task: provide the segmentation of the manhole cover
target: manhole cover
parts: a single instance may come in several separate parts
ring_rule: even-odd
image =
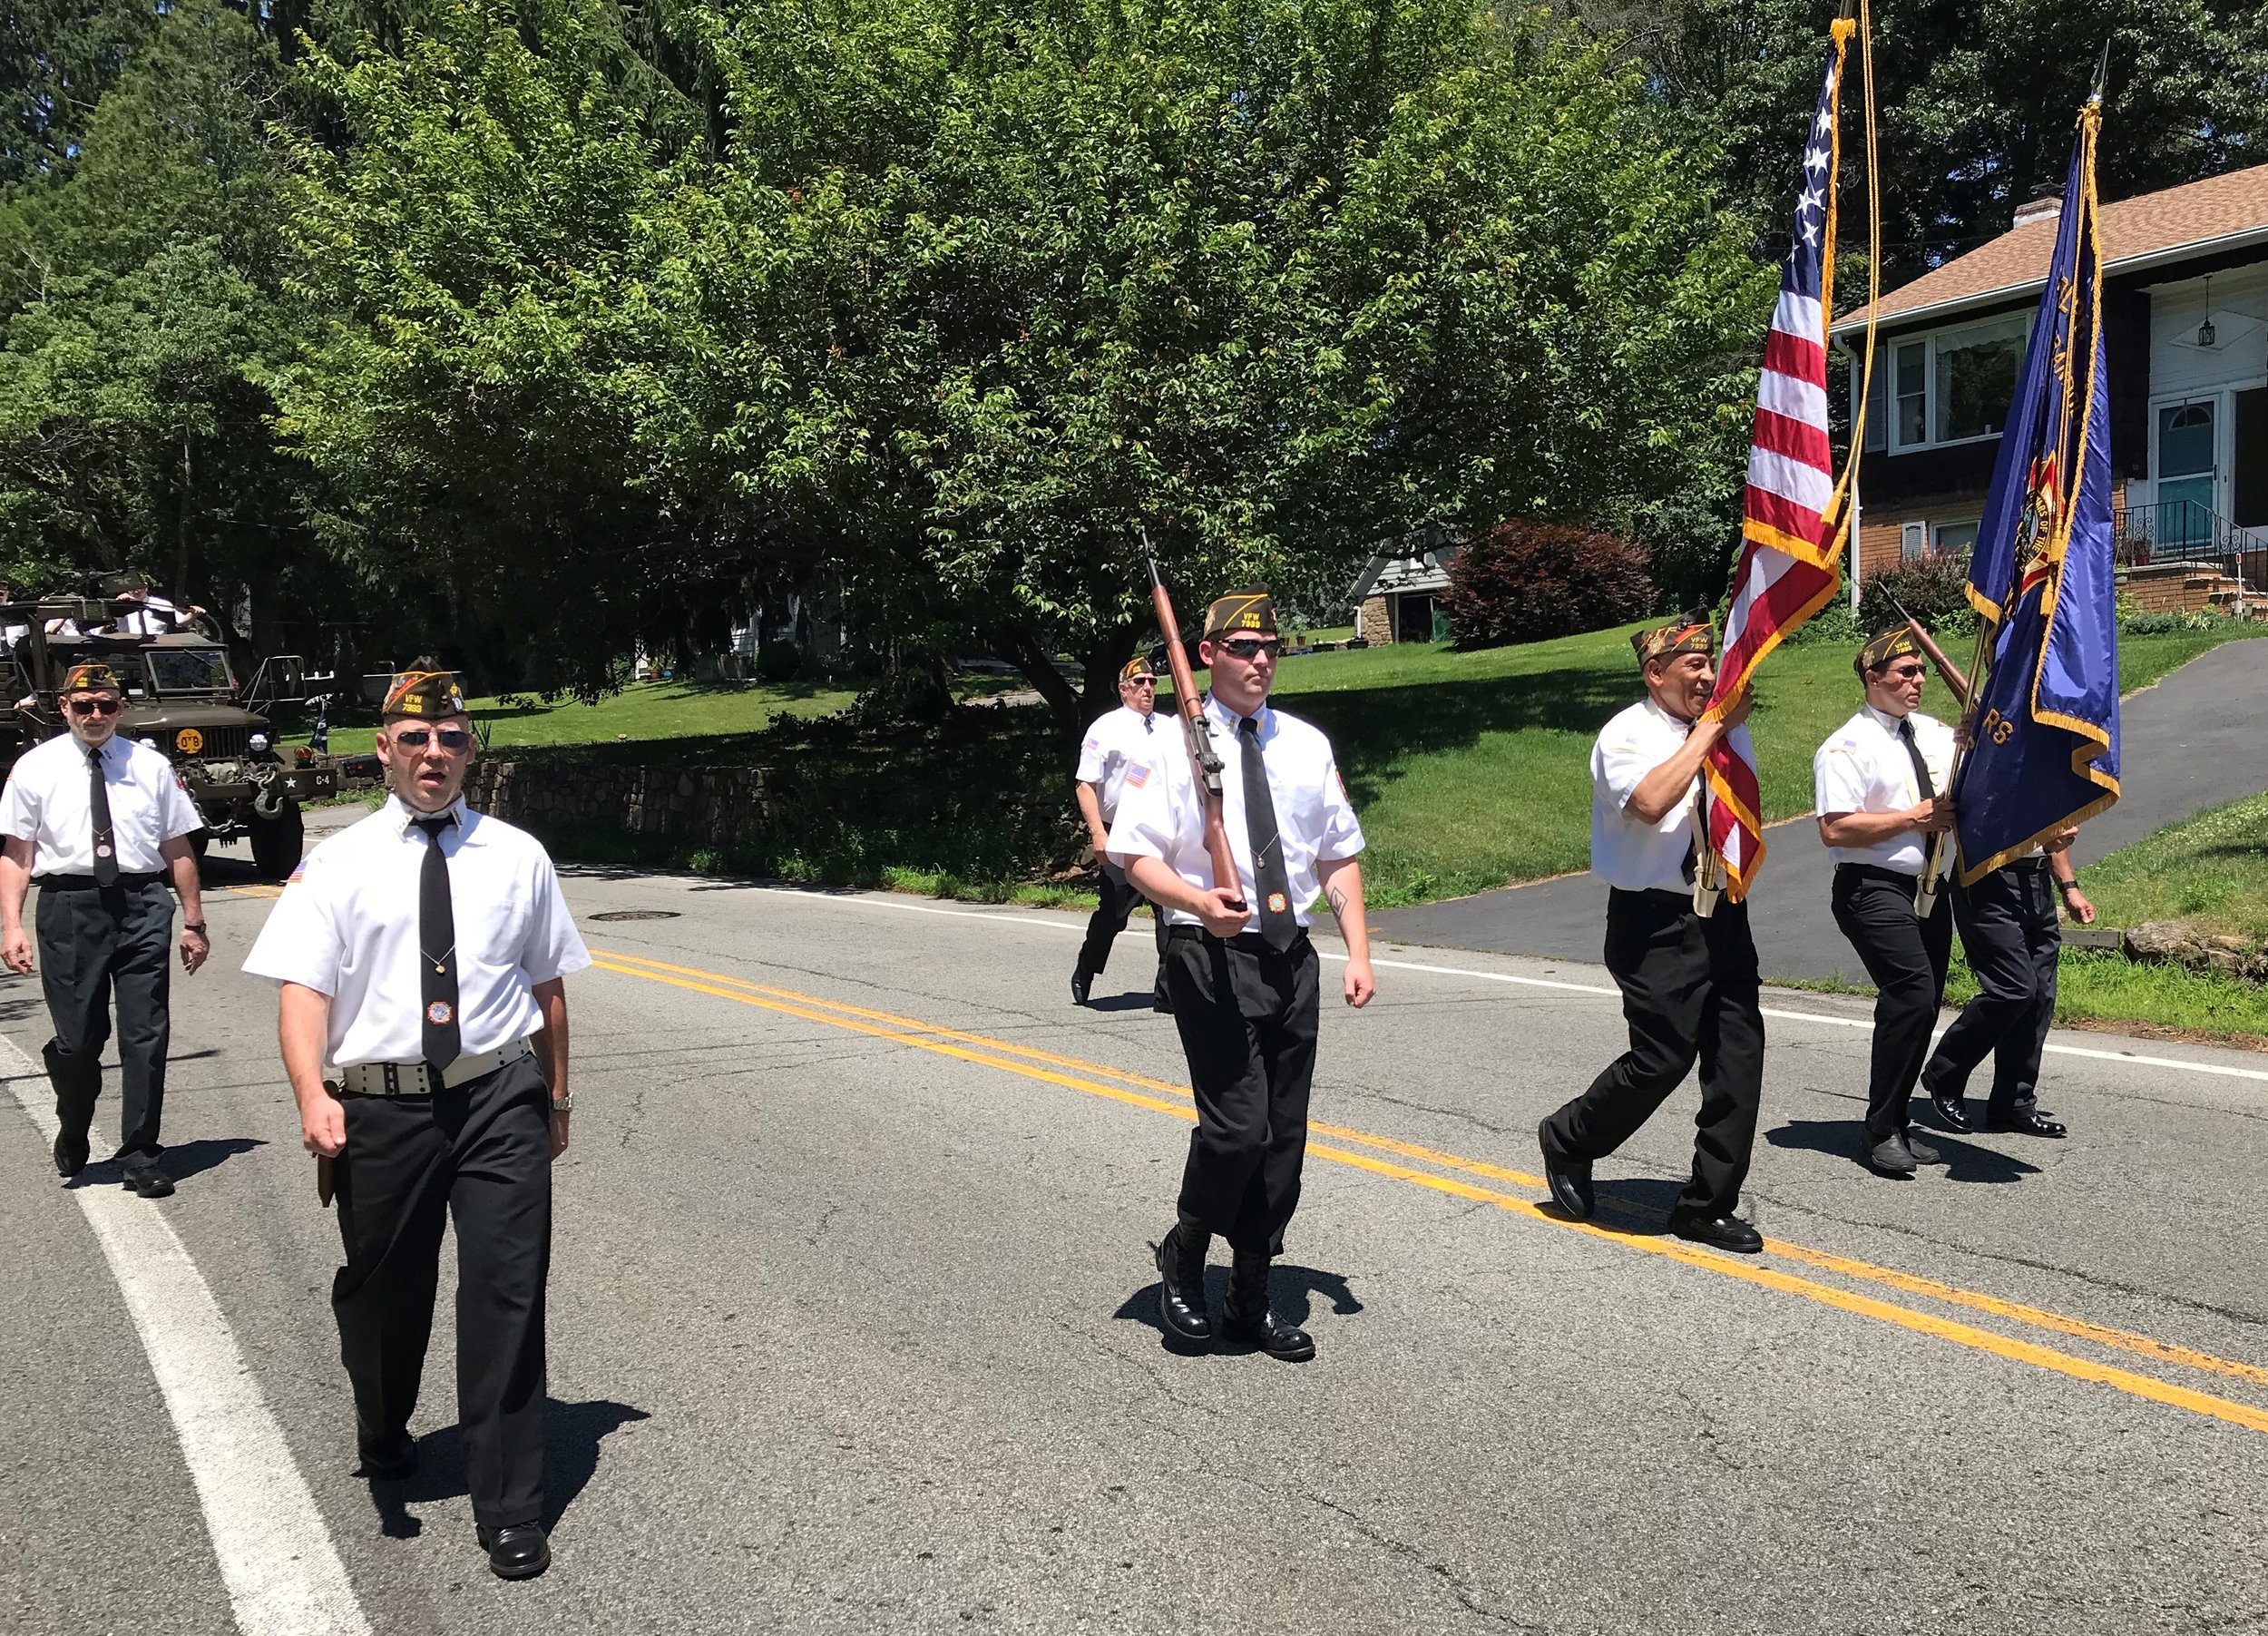
[[[653,909],[633,909],[593,914],[585,918],[596,922],[622,922],[661,919],[679,917],[679,912]]]

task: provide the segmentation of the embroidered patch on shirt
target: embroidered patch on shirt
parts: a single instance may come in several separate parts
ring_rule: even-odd
[[[303,877],[306,867],[306,862],[303,858],[299,863],[296,865],[287,878],[287,885],[297,882]]]
[[[1150,770],[1148,765],[1129,762],[1125,776],[1125,784],[1139,789],[1146,786]]]

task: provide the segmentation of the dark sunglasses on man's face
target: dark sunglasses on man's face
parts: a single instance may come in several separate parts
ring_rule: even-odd
[[[93,716],[109,716],[118,714],[122,709],[122,700],[115,698],[91,697],[67,700],[65,709],[80,714]]]
[[[464,750],[472,742],[472,735],[464,730],[413,728],[398,730],[394,740],[400,747],[421,750],[435,737],[443,749],[454,752]]]
[[[1282,650],[1282,642],[1252,638],[1237,638],[1222,641],[1218,645],[1222,650],[1242,661],[1254,661],[1265,654],[1272,658],[1279,655]]]
[[[1898,682],[1907,682],[1925,678],[1929,672],[1926,665],[1915,664],[1911,666],[1902,666],[1890,671],[1890,680]]]

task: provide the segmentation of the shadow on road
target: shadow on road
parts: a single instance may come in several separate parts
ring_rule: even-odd
[[[201,1140],[164,1147],[159,1166],[172,1180],[181,1181],[214,1169],[234,1157],[268,1144],[264,1139],[235,1137]],[[64,1186],[71,1189],[122,1185],[124,1170],[115,1158],[93,1160]],[[98,1131],[103,1110],[97,1106]],[[99,1133],[94,1141],[101,1145]]]
[[[2040,1173],[2037,1166],[1932,1129],[1924,1139],[1943,1154],[1949,1180],[2005,1185]],[[1765,1140],[1778,1149],[1816,1151],[1842,1157],[1860,1165],[1862,1125],[1857,1121],[1794,1121],[1765,1133]]]
[[[624,1425],[651,1418],[645,1410],[604,1399],[568,1405],[552,1398],[547,1407],[545,1464],[546,1531],[552,1529],[595,1474],[602,1439]],[[462,1429],[454,1424],[416,1439],[417,1470],[406,1479],[370,1481],[370,1494],[384,1535],[393,1538],[414,1538],[423,1532],[423,1521],[410,1513],[407,1506],[456,1497],[468,1493]]]
[[[1334,1316],[1354,1316],[1364,1309],[1344,1275],[1293,1264],[1278,1263],[1270,1269],[1269,1292],[1272,1309],[1287,1323],[1303,1327],[1315,1309],[1315,1298],[1322,1298]],[[1155,1280],[1130,1295],[1111,1316],[1116,1319],[1139,1323],[1155,1332],[1168,1350],[1180,1346],[1165,1330],[1158,1314],[1159,1287]],[[1208,1305],[1217,1314],[1226,1301],[1229,1274],[1227,1267],[1215,1264],[1207,1269]]]

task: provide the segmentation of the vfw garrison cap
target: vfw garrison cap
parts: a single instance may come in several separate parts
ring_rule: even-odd
[[[422,660],[394,678],[382,708],[382,718],[390,720],[406,718],[440,719],[466,713],[466,705],[455,673],[436,667],[433,661]]]
[[[1252,587],[1217,598],[1207,608],[1203,635],[1206,640],[1237,634],[1276,635],[1280,632],[1269,593],[1263,588]]]
[[[1147,679],[1154,681],[1156,673],[1149,659],[1145,656],[1138,655],[1125,664],[1119,674],[1119,680],[1121,684]]]
[[[1630,639],[1640,666],[1657,660],[1666,660],[1691,651],[1711,656],[1715,650],[1714,633],[1707,611],[1695,608],[1663,625],[1634,633]]]
[[[73,665],[65,674],[60,691],[64,693],[85,691],[107,691],[122,694],[122,687],[116,674],[108,664],[98,662],[83,662]]]
[[[1910,656],[1922,657],[1922,651],[1908,625],[1901,623],[1875,636],[1862,648],[1854,662],[1854,669],[1861,673],[1884,669],[1896,659]]]

